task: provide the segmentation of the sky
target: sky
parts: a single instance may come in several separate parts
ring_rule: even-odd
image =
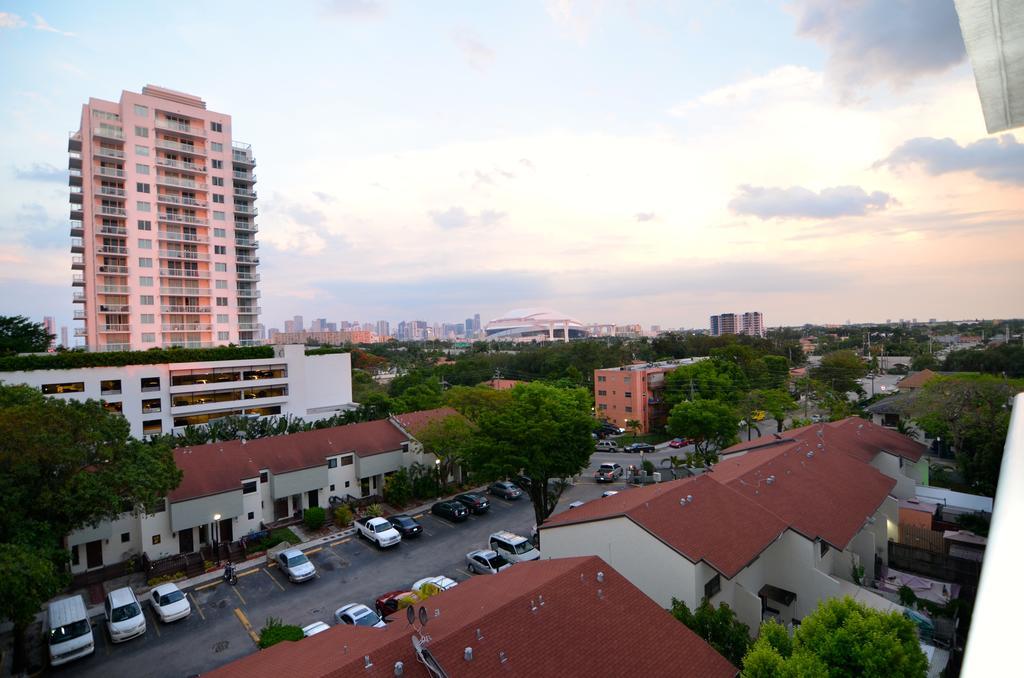
[[[262,323],[275,328],[296,313],[307,319],[460,321],[479,312],[485,321],[516,307],[551,307],[583,322],[706,328],[710,313],[762,311],[768,325],[1024,316],[1024,149],[1022,132],[988,136],[951,0],[632,1],[402,2],[395,0],[342,0],[289,3],[47,3],[0,3],[0,315],[56,316],[58,325],[72,325],[66,138],[90,97],[114,100],[149,83],[199,95],[212,110],[231,114],[236,140],[251,143],[257,160]]]

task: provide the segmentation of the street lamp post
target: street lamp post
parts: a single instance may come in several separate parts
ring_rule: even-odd
[[[221,519],[221,514],[218,513],[213,515],[213,542],[217,565],[220,565],[219,542],[219,522]]]
[[[441,461],[439,458],[435,458],[435,469],[437,481],[437,491],[439,497],[441,493]]]

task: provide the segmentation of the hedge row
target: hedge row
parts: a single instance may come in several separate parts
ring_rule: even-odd
[[[156,348],[144,351],[102,352],[71,351],[42,355],[25,355],[0,357],[0,372],[59,369],[70,369],[88,367],[116,367],[120,366],[209,361],[243,360],[274,357],[274,348],[270,346],[257,346],[249,347],[226,346],[217,348],[201,349],[172,348],[160,349]]]

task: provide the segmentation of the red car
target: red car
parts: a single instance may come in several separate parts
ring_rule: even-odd
[[[375,607],[379,616],[383,618],[388,616],[393,613],[411,606],[420,601],[420,597],[415,592],[407,590],[396,590],[384,594],[378,597],[375,602]]]
[[[677,449],[685,447],[691,444],[691,441],[685,438],[673,438],[669,443],[669,447]]]

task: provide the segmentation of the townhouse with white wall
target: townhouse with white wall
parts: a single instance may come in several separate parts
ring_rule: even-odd
[[[896,535],[899,503],[891,494],[898,482],[814,434],[813,439],[782,442],[724,459],[706,475],[637,489],[592,501],[577,509],[561,513],[541,526],[541,550],[545,557],[599,555],[665,608],[677,597],[693,609],[705,597],[715,604],[728,603],[755,634],[763,618],[774,617],[785,623],[795,623],[813,611],[820,600],[849,595],[882,608],[890,607],[887,601],[853,584],[853,566],[864,567],[864,581],[871,581],[888,560],[887,541]]]
[[[178,431],[189,425],[203,425],[214,419],[234,415],[274,416],[291,415],[311,421],[323,419],[353,408],[350,353],[305,356],[305,347],[296,345],[274,347],[274,357],[268,358],[111,366],[0,372],[0,381],[9,385],[27,384],[52,397],[79,400],[94,399],[103,401],[108,409],[128,419],[133,437]]]
[[[145,554],[151,560],[199,550],[201,546],[233,541],[263,528],[268,523],[298,515],[311,506],[329,507],[330,496],[359,498],[382,493],[385,477],[416,462],[433,466],[434,456],[423,452],[422,447],[392,419],[374,421],[244,441],[238,440],[174,449],[174,460],[183,473],[182,483],[168,495],[164,509],[152,515],[125,514],[118,519],[73,532],[66,541],[71,553],[73,575]],[[418,422],[449,415],[447,408],[408,415]]]

